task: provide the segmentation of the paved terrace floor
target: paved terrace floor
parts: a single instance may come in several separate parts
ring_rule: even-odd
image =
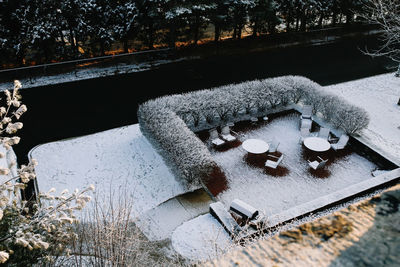
[[[260,241],[246,248],[236,250],[206,265],[209,266],[329,266],[399,266],[400,262],[400,224],[400,186],[396,185],[384,193],[374,197],[359,202],[332,214],[282,233],[272,238]],[[399,162],[400,157],[400,106],[396,105],[400,95],[400,78],[396,78],[392,73],[325,87],[325,89],[344,97],[354,104],[365,108],[371,117],[371,123],[359,138],[364,141],[385,155]]]
[[[338,157],[329,159],[328,166],[326,166],[322,176],[317,176],[311,172],[305,156],[306,150],[299,141],[300,137],[299,124],[299,117],[296,113],[277,118],[257,129],[243,133],[240,137],[243,140],[254,138],[269,141],[275,138],[280,142],[278,150],[284,157],[276,174],[265,168],[249,165],[246,159],[247,152],[240,146],[223,152],[212,151],[215,160],[225,173],[228,180],[228,189],[217,197],[228,206],[234,198],[238,198],[265,212],[268,217],[294,207],[366,180],[372,178],[371,171],[376,168],[375,164],[349,150],[345,152],[330,152]]]

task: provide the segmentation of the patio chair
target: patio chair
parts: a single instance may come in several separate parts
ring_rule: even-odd
[[[221,135],[222,139],[228,142],[235,141],[237,138],[231,134],[231,131],[229,126],[227,125],[223,127],[222,126]]]
[[[274,137],[272,141],[270,142],[269,143],[269,148],[268,152],[272,153],[276,152],[278,147],[280,143],[280,142]]]
[[[220,146],[224,144],[225,142],[225,141],[219,138],[218,131],[214,128],[209,131],[211,142],[212,144],[216,146]]]
[[[347,144],[349,140],[349,136],[345,134],[341,135],[338,142],[334,144],[331,144],[331,146],[333,149],[337,151],[338,150],[344,149]]]
[[[326,140],[329,140],[330,130],[329,128],[321,127],[319,131],[317,136],[320,138],[322,138]]]
[[[301,119],[311,119],[312,117],[312,106],[310,105],[304,105],[302,109]]]
[[[318,156],[317,159],[318,160],[312,161],[308,160],[308,163],[311,168],[315,170],[323,169],[326,164],[328,160],[325,160]]]
[[[300,138],[299,143],[303,143],[304,139],[310,136],[310,132],[309,129],[305,128],[301,128],[300,131]]]
[[[300,124],[300,129],[305,128],[309,130],[310,131],[311,131],[312,125],[312,120],[310,119],[301,119]]]
[[[278,157],[271,155],[267,156],[275,159],[276,159],[276,161],[270,160],[268,159],[265,164],[265,167],[270,167],[268,168],[276,169],[283,159],[283,154],[279,157]]]

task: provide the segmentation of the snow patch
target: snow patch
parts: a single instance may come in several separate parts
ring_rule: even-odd
[[[127,192],[126,197],[133,200],[133,216],[137,216],[155,207],[161,203],[175,196],[187,192],[184,186],[177,181],[161,157],[142,134],[138,124],[129,126],[82,137],[40,145],[31,151],[31,157],[37,159],[39,164],[36,168],[39,191],[47,191],[52,187],[56,188],[58,193],[67,188],[71,192],[76,188],[82,189],[90,184],[94,184],[97,193],[105,196],[114,195],[117,204],[118,193]]]
[[[370,143],[384,151],[400,163],[400,128],[400,106],[397,105],[400,95],[400,78],[395,77],[393,73],[390,73],[344,83],[324,87],[324,89],[332,93],[345,98],[350,102],[355,105],[365,109],[368,113],[370,117],[370,122],[367,128],[360,135]]]
[[[194,260],[209,260],[222,255],[233,245],[231,239],[225,230],[221,226],[218,221],[213,218],[209,213],[205,215],[202,215],[189,221],[184,223],[175,230],[172,235],[172,246],[179,254],[186,258]]]

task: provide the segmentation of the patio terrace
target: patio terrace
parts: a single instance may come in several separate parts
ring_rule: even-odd
[[[267,170],[264,166],[266,155],[250,165],[247,154],[240,145],[240,141],[216,150],[209,145],[212,156],[227,177],[228,189],[218,195],[217,199],[224,202],[227,207],[233,199],[238,198],[263,211],[268,216],[278,214],[290,208],[306,203],[315,199],[374,177],[370,174],[378,165],[355,153],[351,148],[351,144],[344,150],[340,152],[332,151],[324,155],[330,160],[322,172],[314,172],[310,170],[307,160],[310,156],[300,142],[299,119],[298,113],[287,113],[279,116],[270,116],[269,121],[252,124],[248,122],[237,123],[232,129],[238,133],[241,141],[252,138],[270,141],[275,137],[280,143],[277,153],[284,155],[284,159],[276,171]],[[200,138],[207,142],[207,137],[204,132],[199,134]],[[317,130],[318,126],[313,124],[313,131]]]

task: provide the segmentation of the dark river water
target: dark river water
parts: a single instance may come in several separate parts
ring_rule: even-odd
[[[148,99],[167,94],[183,92],[213,87],[236,82],[285,75],[303,75],[323,85],[327,85],[388,72],[385,66],[389,63],[382,59],[373,59],[362,54],[359,49],[364,47],[366,43],[373,45],[374,41],[361,41],[347,40],[339,43],[320,46],[297,47],[272,50],[242,55],[213,57],[170,64],[152,70],[130,74],[40,87],[22,90],[23,101],[28,107],[28,111],[23,117],[24,128],[19,134],[22,139],[20,144],[14,147],[20,162],[24,162],[25,157],[30,149],[39,144],[93,133],[138,122],[136,114],[138,104]]]

